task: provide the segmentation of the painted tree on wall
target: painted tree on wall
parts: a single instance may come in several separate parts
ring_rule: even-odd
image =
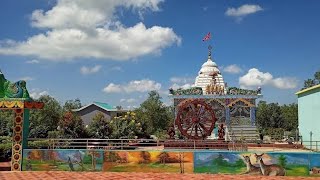
[[[159,161],[160,163],[165,164],[167,163],[165,162],[167,162],[169,158],[169,154],[167,152],[163,152],[158,155]]]
[[[112,151],[105,151],[104,153],[105,161],[108,162],[116,162],[119,158],[120,160],[120,157],[116,152]]]
[[[279,167],[280,166],[283,168],[285,168],[287,164],[287,157],[286,159],[285,155],[281,154],[278,158]]]
[[[92,156],[91,157],[92,163],[92,170],[95,171],[96,170],[96,166],[97,158],[101,157],[100,156],[100,153],[93,149],[92,149],[88,151],[88,155]]]
[[[141,161],[138,163],[149,163],[151,158],[151,156],[149,152],[145,151],[141,151],[140,154]]]

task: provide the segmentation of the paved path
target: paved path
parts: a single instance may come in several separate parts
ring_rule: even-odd
[[[42,171],[37,172],[33,171],[34,172],[0,172],[0,180],[20,180],[24,179],[31,180],[37,180],[41,179],[48,180],[82,180],[80,179],[87,180],[106,180],[104,179],[121,180],[123,179],[128,180],[135,180],[139,179],[148,180],[175,180],[179,179],[188,180],[219,180],[217,179],[226,180],[271,180],[298,180],[296,179],[311,180],[320,179],[320,177],[316,178],[317,177],[269,177],[261,176],[239,175],[226,175],[194,174],[186,174],[164,173],[126,173],[104,172],[70,172],[56,171],[58,172],[52,171],[46,172]]]

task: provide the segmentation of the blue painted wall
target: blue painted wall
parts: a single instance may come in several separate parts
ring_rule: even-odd
[[[320,141],[320,86],[318,87],[305,92],[299,93],[298,91],[298,107],[299,125],[299,129],[301,136],[302,134],[303,141],[310,141],[310,130],[313,133],[312,138],[313,141],[317,140]],[[318,149],[320,149],[320,143],[318,143]]]

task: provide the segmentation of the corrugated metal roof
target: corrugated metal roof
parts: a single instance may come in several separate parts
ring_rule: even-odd
[[[118,111],[117,109],[110,105],[106,103],[98,102],[94,102],[90,104],[89,104],[78,109],[72,110],[75,111],[80,111],[92,105],[98,106],[99,107],[107,111]]]
[[[104,109],[110,110],[114,110],[117,109],[112,106],[106,103],[98,102],[92,102],[95,104],[100,107]]]

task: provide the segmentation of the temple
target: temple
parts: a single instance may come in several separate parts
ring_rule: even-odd
[[[256,110],[256,99],[262,97],[260,88],[258,86],[256,90],[251,90],[234,87],[228,87],[224,80],[221,72],[218,67],[217,63],[212,59],[212,47],[209,45],[208,59],[201,67],[197,77],[196,76],[194,87],[187,89],[178,89],[176,90],[170,89],[170,93],[169,97],[173,99],[175,110],[175,121],[174,123],[176,130],[181,132],[183,136],[189,139],[218,139],[218,128],[222,124],[225,129],[225,141],[238,140],[255,141],[259,139],[258,132],[255,124]]]
[[[216,85],[216,87],[220,87],[223,92],[224,95],[225,93],[225,84],[221,73],[216,63],[212,60],[211,55],[211,46],[209,46],[209,52],[208,59],[202,66],[195,81],[195,86],[197,87],[201,87],[203,92],[203,94],[210,94],[210,89],[211,85]],[[216,92],[211,92],[214,93]]]

